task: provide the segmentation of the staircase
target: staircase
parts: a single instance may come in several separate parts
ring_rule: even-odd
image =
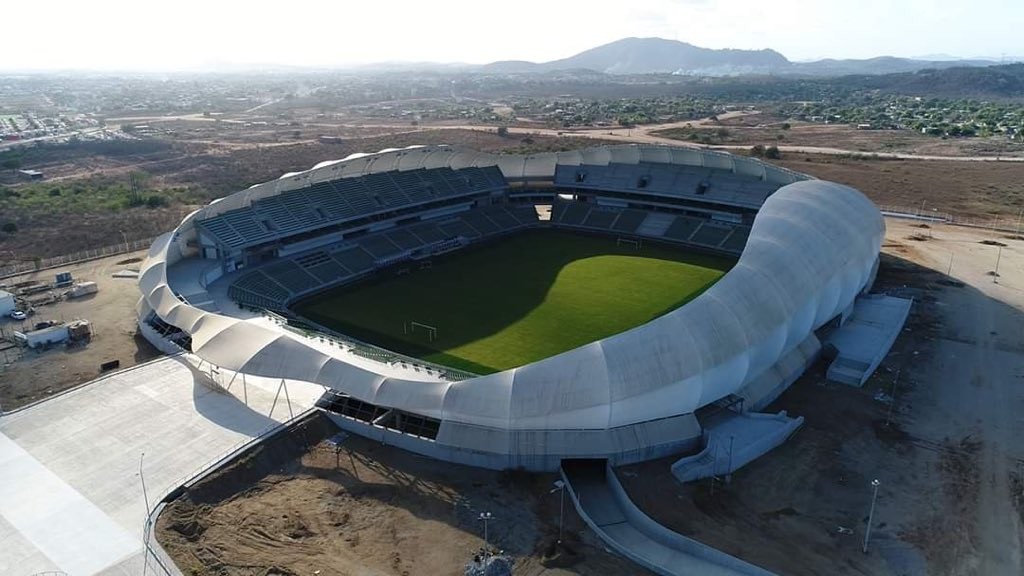
[[[648,215],[636,230],[636,234],[644,236],[659,237],[663,236],[666,231],[675,219],[675,215],[655,212]]]

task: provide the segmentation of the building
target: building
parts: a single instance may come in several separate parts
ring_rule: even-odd
[[[885,225],[878,209],[857,190],[743,157],[703,149],[623,145],[535,155],[496,155],[441,146],[417,147],[355,155],[252,187],[211,203],[156,240],[140,272],[139,327],[163,350],[168,339],[189,343],[192,354],[227,371],[323,384],[343,406],[336,420],[347,430],[440,459],[496,469],[556,470],[563,459],[604,458],[615,466],[662,457],[698,446],[704,432],[697,411],[716,402],[737,402],[754,411],[770,403],[804,371],[821,349],[815,330],[844,321],[856,296],[873,284]],[[738,264],[698,298],[644,325],[547,359],[494,374],[464,378],[399,362],[378,362],[320,345],[278,326],[219,311],[208,288],[226,277],[233,300],[247,307],[281,311],[298,295],[322,288],[316,280],[298,282],[299,272],[285,272],[272,282],[249,276],[247,270],[271,259],[290,271],[331,263],[304,257],[316,250],[324,252],[348,232],[368,243],[384,230],[417,226],[444,229],[450,222],[452,231],[441,236],[469,243],[517,226],[562,226],[676,242],[699,249],[739,255]],[[385,266],[403,253],[371,253],[357,260],[341,250],[327,259],[344,268]],[[537,205],[552,206],[553,218],[546,223],[524,214]]]
[[[0,316],[6,316],[12,311],[16,309],[16,304],[14,295],[9,292],[0,289]]]

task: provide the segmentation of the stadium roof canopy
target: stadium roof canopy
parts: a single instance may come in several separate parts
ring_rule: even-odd
[[[701,150],[642,146],[619,146],[531,156],[503,156],[439,147],[413,148],[353,156],[244,190],[198,211],[205,216],[320,179],[423,167],[498,165],[507,178],[551,178],[557,164],[649,161],[722,166],[787,183],[765,201],[754,221],[747,244],[737,264],[714,285],[686,305],[634,329],[525,366],[457,382],[401,377],[323,353],[291,334],[196,308],[178,298],[167,282],[167,266],[190,253],[183,238],[198,213],[193,213],[173,232],[161,236],[151,248],[140,275],[140,316],[152,312],[192,336],[192,351],[206,361],[238,372],[320,383],[369,403],[442,420],[438,441],[496,453],[516,450],[516,432],[545,433],[619,429],[690,414],[700,407],[737,392],[769,370],[810,336],[814,330],[845,310],[873,277],[885,226],[878,209],[856,189],[791,173],[750,159]]]

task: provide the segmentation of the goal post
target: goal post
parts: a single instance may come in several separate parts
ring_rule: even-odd
[[[403,324],[403,334],[408,335],[414,335],[418,329],[422,333],[426,333],[428,341],[432,343],[437,339],[437,327],[415,321],[408,321]]]
[[[618,237],[616,241],[618,248],[624,245],[629,247],[634,250],[639,251],[642,247],[642,240],[638,238],[636,239],[626,238],[622,237]]]

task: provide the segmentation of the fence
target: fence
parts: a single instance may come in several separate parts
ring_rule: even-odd
[[[1024,210],[1019,211],[1017,216],[984,217],[959,215],[930,209],[924,204],[914,207],[891,205],[878,205],[879,209],[887,216],[902,217],[969,227],[982,228],[1018,234],[1024,229]]]
[[[153,540],[156,521],[170,497],[175,492],[196,482],[233,459],[240,454],[271,436],[284,430],[316,411],[314,406],[296,414],[292,414],[285,420],[271,424],[250,437],[242,439],[193,471],[168,484],[157,493],[152,506],[147,502],[148,509],[144,528],[144,561],[148,567],[150,558],[154,561],[154,565],[166,576],[179,576],[181,573],[160,545]],[[214,377],[213,373],[204,373],[214,385],[223,389],[222,376]],[[195,366],[196,357],[185,353],[179,356],[182,362]]]
[[[444,366],[391,351],[336,332],[314,323],[303,321],[282,316],[266,310],[261,310],[263,314],[283,328],[308,339],[324,341],[343,349],[347,349],[352,353],[381,363],[405,365],[424,371],[450,381],[459,381],[479,377],[476,374]]]
[[[0,279],[6,278],[26,273],[54,268],[106,257],[147,249],[154,241],[155,237],[139,239],[114,245],[82,251],[70,254],[0,267]]]

